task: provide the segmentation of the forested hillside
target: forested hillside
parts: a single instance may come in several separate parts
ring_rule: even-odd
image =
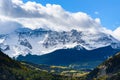
[[[47,71],[40,70],[40,69],[30,65],[26,65],[26,63],[24,63],[13,60],[6,55],[4,54],[0,51],[0,80],[78,80],[81,78],[74,78],[70,76],[65,76],[52,74],[47,72]]]

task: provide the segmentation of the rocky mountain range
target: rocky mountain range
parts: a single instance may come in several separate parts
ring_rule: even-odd
[[[114,37],[109,34],[101,32],[97,33],[84,31],[70,30],[72,31],[62,31],[60,32],[48,30],[42,29],[43,28],[33,30],[26,28],[18,28],[20,29],[16,29],[14,32],[7,34],[0,34],[0,49],[11,57],[16,57],[20,55],[22,55],[24,56],[30,53],[30,54],[35,55],[40,55],[47,54],[60,49],[68,49],[76,47],[78,47],[75,49],[79,50],[83,49],[83,48],[87,50],[92,50],[103,47],[107,46],[111,46],[112,48],[116,49],[120,48],[120,41],[114,38]]]

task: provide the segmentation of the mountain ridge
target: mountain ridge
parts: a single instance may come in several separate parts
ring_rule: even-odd
[[[33,30],[26,28],[22,28],[18,29],[14,32],[10,34],[2,35],[0,35],[0,49],[5,52],[5,53],[11,57],[16,57],[20,55],[24,55],[24,56],[30,53],[30,54],[37,55],[41,55],[45,54],[50,53],[56,50],[63,49],[78,47],[84,48],[88,50],[92,50],[98,48],[107,46],[112,45],[110,46],[115,45],[112,47],[116,48],[120,48],[120,41],[119,41],[110,35],[105,33],[96,33],[98,34],[87,32],[81,32],[76,30],[72,30],[68,32],[65,31],[59,32],[49,30],[41,29],[43,28]]]
[[[79,64],[81,66],[77,67],[80,69],[81,68],[93,68],[100,64],[101,62],[105,60],[111,56],[112,56],[116,53],[120,51],[120,49],[114,49],[110,46],[106,46],[108,47],[104,47],[93,50],[89,50],[83,49],[84,50],[79,50],[72,48],[74,49],[63,49],[57,50],[51,53],[39,56],[40,55],[31,55],[31,54],[24,56],[20,55],[22,56],[18,56],[17,60],[21,60],[30,62],[38,64],[56,65],[68,66],[72,64],[72,65],[76,64],[75,65]]]

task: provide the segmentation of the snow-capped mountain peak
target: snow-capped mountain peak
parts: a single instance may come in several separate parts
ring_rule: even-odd
[[[107,46],[111,45],[114,48],[119,48],[120,46],[118,43],[120,43],[120,42],[110,35],[105,33],[100,32],[95,34],[96,33],[93,33],[85,31],[76,31],[78,30],[64,31],[60,32],[48,30],[42,29],[40,29],[42,28],[33,30],[26,28],[22,28],[18,29],[14,32],[10,34],[4,35],[0,35],[0,49],[4,51],[7,54],[12,57],[16,57],[20,55],[25,55],[31,53],[29,54],[41,55],[49,53],[59,49],[76,48],[74,49],[80,50],[84,49],[88,50],[92,50],[98,48]]]

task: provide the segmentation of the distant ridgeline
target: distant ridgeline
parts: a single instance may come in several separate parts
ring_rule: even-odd
[[[17,60],[30,62],[38,64],[56,65],[69,66],[73,68],[77,68],[79,69],[86,68],[90,69],[88,68],[94,68],[102,62],[111,56],[120,51],[120,49],[114,49],[110,46],[105,46],[107,47],[104,47],[92,50],[87,50],[83,48],[84,49],[79,50],[75,48],[69,49],[63,49],[57,50],[51,53],[39,56],[35,55],[27,54],[29,55],[23,56],[22,55],[17,58]]]

